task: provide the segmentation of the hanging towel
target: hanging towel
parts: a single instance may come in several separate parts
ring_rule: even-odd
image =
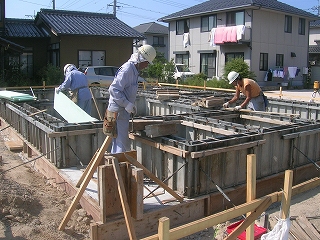
[[[240,40],[241,39],[243,34],[244,34],[245,29],[245,25],[237,25],[236,27],[237,31],[236,29],[237,33],[237,40]]]
[[[215,46],[215,41],[214,43],[215,39],[215,32],[216,28],[212,28],[209,34],[209,40],[208,41],[210,46]]]
[[[288,78],[295,78],[296,77],[297,67],[288,67],[288,72],[289,74]]]
[[[225,42],[223,40],[224,36],[224,29],[226,28],[222,27],[220,27],[215,30],[214,43],[217,44],[221,44]]]
[[[184,33],[183,36],[183,45],[185,48],[190,45],[190,38],[189,33]]]

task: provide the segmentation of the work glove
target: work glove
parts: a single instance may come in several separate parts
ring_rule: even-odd
[[[129,103],[125,108],[125,110],[129,113],[133,113],[131,114],[135,115],[137,111],[136,107],[133,103],[129,102]]]
[[[223,106],[222,104],[223,108],[228,108],[229,104],[229,102],[224,103]]]
[[[60,90],[61,89],[57,88],[55,90],[57,95],[58,93],[59,95]]]
[[[233,108],[235,109],[234,110],[238,111],[243,108],[241,106],[237,106]]]

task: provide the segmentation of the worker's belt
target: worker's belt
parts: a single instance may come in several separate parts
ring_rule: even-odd
[[[103,132],[104,134],[113,138],[116,138],[117,136],[117,130],[116,126],[117,112],[113,112],[109,111],[106,109],[104,118],[103,127]]]

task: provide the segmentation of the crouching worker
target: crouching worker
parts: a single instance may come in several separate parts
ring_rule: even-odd
[[[156,51],[151,45],[144,45],[138,48],[138,52],[132,54],[129,60],[121,66],[117,72],[113,81],[109,88],[109,103],[105,113],[103,128],[104,134],[113,138],[111,149],[111,153],[118,153],[128,151],[130,151],[129,130],[130,115],[136,115],[136,110],[135,101],[138,88],[138,81],[139,71],[147,67],[150,65],[156,56]]]
[[[260,87],[257,83],[257,82],[251,79],[246,78],[242,78],[239,73],[235,72],[236,71],[231,71],[228,75],[229,84],[231,84],[236,87],[236,92],[233,98],[229,101],[223,104],[223,108],[228,108],[229,104],[236,102],[239,98],[240,96],[240,92],[243,93],[246,98],[243,103],[242,103],[233,109],[238,111],[238,110],[246,108],[255,111],[265,111],[266,109],[267,103],[267,99],[264,95]]]

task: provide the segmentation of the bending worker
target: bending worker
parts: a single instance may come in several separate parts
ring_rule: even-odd
[[[118,153],[128,151],[130,150],[129,131],[129,125],[130,115],[135,115],[137,110],[135,104],[136,96],[138,88],[138,81],[139,71],[147,67],[150,65],[156,56],[156,51],[151,45],[144,45],[139,47],[137,52],[132,54],[129,60],[121,66],[117,72],[113,81],[109,88],[109,103],[105,114],[103,126],[103,131],[105,135],[113,137],[111,151],[111,153]]]
[[[66,64],[64,67],[64,72],[65,78],[63,83],[57,88],[56,87],[56,91],[57,95],[60,91],[72,91],[72,95],[70,98],[82,109],[88,114],[90,115],[92,106],[91,100],[92,98],[91,93],[89,89],[88,82],[86,76],[82,72],[77,70],[76,66],[73,64]]]
[[[239,110],[245,108],[256,111],[265,111],[266,109],[265,97],[259,85],[254,80],[246,78],[242,78],[239,73],[235,72],[236,71],[231,71],[228,75],[229,84],[231,84],[236,87],[236,92],[233,98],[229,101],[223,104],[223,107],[226,108],[228,107],[230,103],[234,103],[238,100],[240,96],[240,92],[244,94],[246,98],[243,103],[242,103],[234,108],[235,110]]]

